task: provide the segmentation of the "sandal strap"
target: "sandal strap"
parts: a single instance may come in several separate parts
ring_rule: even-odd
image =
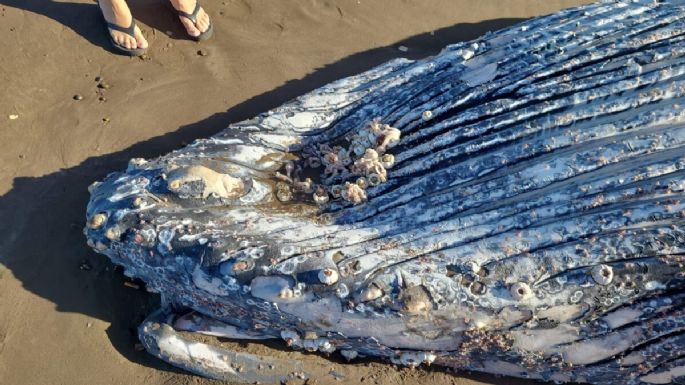
[[[190,20],[193,24],[197,24],[197,16],[201,8],[201,6],[199,0],[196,0],[196,4],[194,9],[191,13],[187,13],[183,11],[179,10],[176,10],[179,16],[185,17],[186,18]]]
[[[112,23],[106,21],[108,28],[125,33],[135,38],[135,30],[136,26],[135,21],[133,18],[129,27],[123,27],[116,24]]]

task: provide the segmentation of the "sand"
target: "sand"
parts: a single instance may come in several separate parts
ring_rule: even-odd
[[[0,384],[206,384],[214,382],[181,372],[136,348],[135,326],[158,304],[158,298],[133,285],[105,258],[89,250],[82,235],[88,184],[124,167],[130,157],[156,157],[194,139],[214,134],[233,122],[250,117],[333,80],[365,70],[394,57],[418,58],[437,53],[445,44],[473,38],[533,16],[552,12],[584,1],[536,0],[207,0],[203,3],[215,22],[215,38],[200,45],[189,40],[167,4],[160,1],[130,0],[132,10],[151,45],[147,58],[130,58],[112,55],[97,5],[92,1],[0,0],[0,257]],[[348,378],[335,383],[406,384],[526,384],[522,381],[461,373],[454,375],[440,371],[398,370],[386,365],[359,363]],[[266,347],[243,344],[240,348],[270,354]],[[99,88],[95,77],[102,77],[109,87]],[[303,359],[326,361],[310,354]]]

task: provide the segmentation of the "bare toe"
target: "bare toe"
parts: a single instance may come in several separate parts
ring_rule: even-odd
[[[114,37],[114,41],[115,41],[117,45],[124,46],[126,41],[125,37],[120,34],[115,34]]]
[[[195,37],[199,36],[202,32],[193,24],[191,20],[185,17],[182,16],[178,18],[180,18],[187,31],[188,34]]]
[[[205,32],[208,30],[210,23],[209,17],[207,13],[203,11],[201,11],[201,17],[198,18],[198,27],[200,31]]]
[[[135,33],[135,39],[137,48],[144,49],[148,47],[148,43],[144,36],[143,35],[141,30],[137,27],[136,26]]]

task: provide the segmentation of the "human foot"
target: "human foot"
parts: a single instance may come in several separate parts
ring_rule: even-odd
[[[99,0],[98,2],[104,18],[107,23],[112,42],[117,48],[130,54],[138,55],[143,53],[148,46],[148,42],[142,34],[141,30],[136,26],[129,8],[124,0]]]
[[[204,40],[210,37],[212,30],[211,22],[209,16],[200,5],[198,0],[170,0],[172,5],[179,15],[179,18],[186,29],[187,33],[192,37],[198,40]]]

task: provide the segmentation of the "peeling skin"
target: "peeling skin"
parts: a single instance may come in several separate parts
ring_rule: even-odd
[[[171,171],[167,177],[169,190],[176,191],[182,188],[184,184],[199,181],[203,183],[203,189],[201,192],[201,198],[205,199],[210,195],[215,194],[219,197],[224,198],[236,198],[245,194],[245,187],[243,182],[239,179],[226,174],[222,174],[203,166],[189,166],[191,167],[179,168]]]
[[[148,290],[164,294],[164,318],[155,313],[139,331],[146,350],[177,366],[213,378],[275,382],[291,378],[283,371],[250,378],[236,367],[255,368],[256,357],[236,355],[191,337],[201,333],[239,337],[280,336],[286,346],[348,357],[373,357],[407,366],[428,364],[551,381],[615,385],[641,385],[681,381],[685,364],[685,61],[685,7],[679,1],[607,1],[566,10],[449,47],[434,57],[418,61],[399,59],[315,90],[258,117],[230,125],[225,131],[153,160],[133,160],[126,171],[114,173],[91,187],[85,232],[89,245],[144,282]],[[173,313],[172,309],[191,310],[199,319]]]

